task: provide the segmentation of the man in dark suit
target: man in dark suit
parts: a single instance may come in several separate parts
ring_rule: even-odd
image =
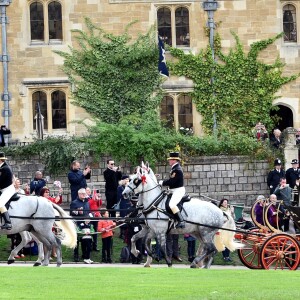
[[[107,167],[105,171],[103,173],[105,181],[105,193],[107,205],[107,210],[108,208],[110,217],[115,217],[116,215],[115,211],[112,211],[113,206],[118,202],[118,196],[117,191],[119,183],[122,177],[122,173],[120,169],[120,167],[116,167],[113,159],[108,159],[107,162]]]
[[[274,169],[269,172],[267,179],[267,184],[270,189],[270,195],[274,193],[274,191],[279,184],[280,183],[280,179],[285,177],[285,173],[281,168],[281,160],[277,158],[274,162]]]
[[[80,162],[76,160],[75,160],[71,163],[71,167],[70,170],[68,174],[68,179],[70,184],[71,196],[71,200],[74,201],[78,196],[78,191],[82,188],[86,189],[87,185],[86,179],[90,179],[91,175],[91,170],[89,166],[87,165],[83,171],[80,170]]]
[[[1,125],[0,130],[0,147],[4,147],[5,146],[5,142],[4,135],[7,135],[11,133],[11,132],[5,125]]]

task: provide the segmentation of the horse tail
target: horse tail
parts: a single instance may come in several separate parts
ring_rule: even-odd
[[[219,230],[217,234],[215,236],[215,241],[214,239],[215,245],[216,247],[219,252],[224,250],[226,248],[225,247],[231,251],[235,251],[235,250],[243,247],[243,244],[235,242],[234,243],[234,238],[236,227],[235,222],[231,215],[225,212],[226,216],[224,216],[224,220],[225,222],[222,228],[226,229],[230,229],[228,230]]]
[[[52,203],[54,209],[58,212],[60,217],[62,217],[63,218],[58,221],[55,222],[59,224],[58,225],[62,230],[65,235],[63,239],[62,240],[62,244],[68,247],[69,248],[75,248],[77,245],[77,233],[75,223],[73,220],[69,219],[70,217],[61,207],[54,203]]]

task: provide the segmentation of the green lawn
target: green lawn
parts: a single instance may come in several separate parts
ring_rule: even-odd
[[[116,230],[113,240],[113,262],[120,263],[120,256],[121,248],[125,245],[123,241],[118,237],[120,231]],[[6,236],[0,236],[0,261],[7,261],[10,251],[10,239],[7,239]],[[241,265],[241,263],[236,252],[231,254],[232,258],[233,258],[233,262],[225,263],[223,260],[221,252],[217,254],[214,260],[214,264],[239,265]],[[180,256],[185,264],[189,264],[188,260],[187,249],[187,242],[183,240],[183,236],[180,236],[179,242],[180,246]],[[73,262],[73,250],[63,247],[63,263],[69,262]],[[91,259],[96,262],[101,262],[101,252],[99,252],[92,252]],[[17,259],[20,261],[34,261],[38,258],[35,256],[27,256],[23,259]],[[158,262],[154,260],[152,264],[165,264],[165,260]],[[101,243],[101,238],[99,238],[98,247],[101,251]],[[197,241],[196,248],[197,250],[198,243]],[[81,255],[81,249],[80,252]]]
[[[101,268],[63,267],[59,268],[43,267],[36,268],[26,267],[0,267],[2,276],[0,299],[130,299],[189,299],[193,300],[198,299],[240,299],[298,299],[300,291],[299,285],[300,275],[297,271],[233,270],[212,270],[181,268],[120,268],[116,267],[108,268]]]

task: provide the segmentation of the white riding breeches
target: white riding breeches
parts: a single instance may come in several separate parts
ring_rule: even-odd
[[[170,189],[171,193],[172,191],[172,196],[170,202],[169,201],[169,206],[173,213],[175,213],[179,211],[177,205],[185,194],[185,187],[182,187],[178,188]]]
[[[5,205],[8,201],[16,192],[15,188],[13,184],[11,184],[11,185],[1,190],[2,193],[0,197],[0,208],[4,207]]]

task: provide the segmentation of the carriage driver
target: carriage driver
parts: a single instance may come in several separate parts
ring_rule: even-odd
[[[173,213],[178,223],[175,228],[183,228],[185,227],[185,223],[181,214],[181,213],[178,208],[177,205],[185,194],[184,180],[183,171],[180,165],[180,161],[179,154],[178,152],[171,152],[169,158],[167,158],[171,167],[170,176],[170,178],[166,180],[160,180],[159,183],[162,186],[169,186],[170,190],[172,191],[172,195],[171,199],[169,203],[169,206]]]
[[[0,190],[2,194],[0,196],[0,212],[2,215],[4,220],[4,224],[1,227],[1,229],[11,230],[12,227],[10,218],[7,210],[5,206],[5,205],[8,201],[15,193],[15,188],[13,184],[13,174],[9,166],[6,162],[7,157],[6,159],[4,152],[0,152]]]

